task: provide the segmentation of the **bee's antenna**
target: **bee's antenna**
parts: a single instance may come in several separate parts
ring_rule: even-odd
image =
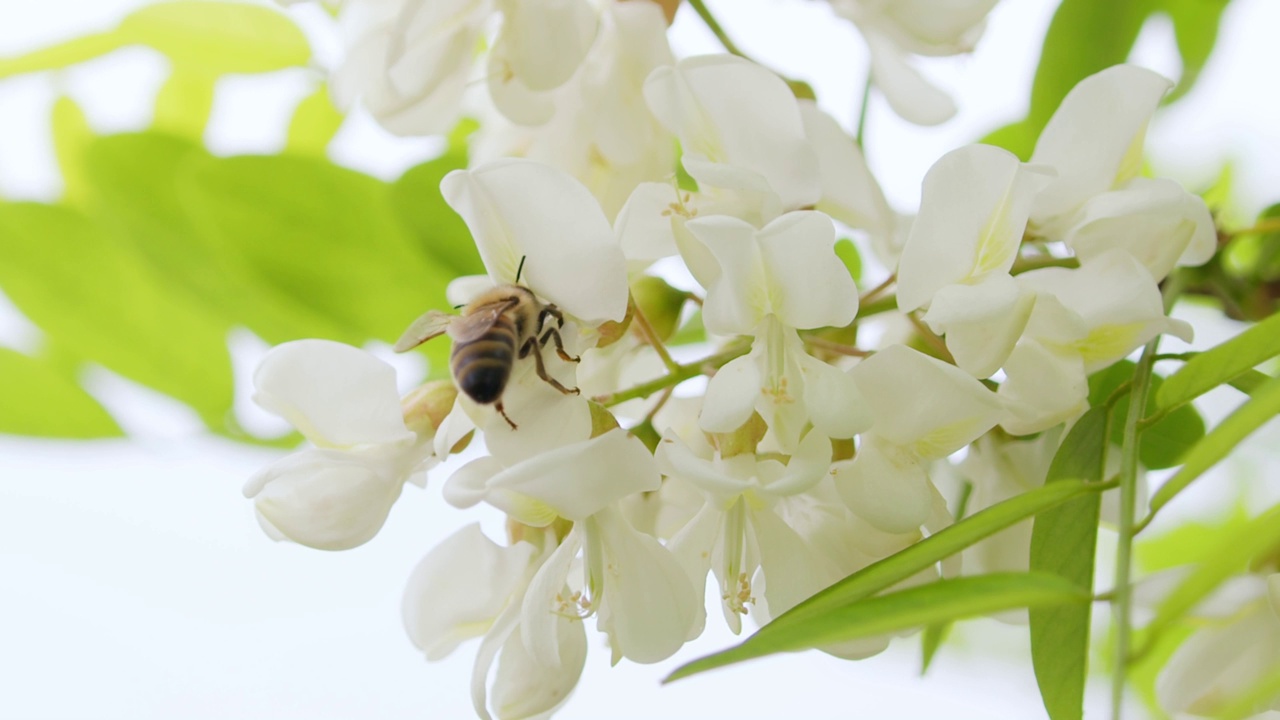
[[[518,267],[517,274],[515,280],[516,285],[519,283],[525,261],[527,258],[527,256],[522,256],[520,263]]]
[[[452,306],[454,307],[452,308],[456,310],[462,308],[466,306],[466,304],[460,304]]]

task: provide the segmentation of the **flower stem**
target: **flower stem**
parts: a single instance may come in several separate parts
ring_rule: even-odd
[[[741,51],[725,32],[719,23],[702,0],[688,0],[688,4],[693,8],[708,28],[715,36],[726,50],[730,53],[748,59],[752,59]]]
[[[1121,448],[1119,534],[1117,549],[1112,608],[1116,635],[1115,662],[1112,681],[1112,720],[1120,720],[1130,658],[1131,634],[1131,564],[1136,502],[1138,451],[1138,423],[1144,409],[1159,335],[1147,344],[1135,370]]]
[[[633,321],[638,326],[648,343],[656,352],[669,372],[673,373],[679,368],[678,364],[674,361],[656,332],[638,305],[632,298],[631,303],[633,314]]]
[[[864,139],[868,109],[872,86],[873,85],[871,72],[869,66],[864,83],[859,108],[859,113],[855,133],[855,141],[859,149],[864,149]]]
[[[686,380],[719,368],[730,361],[748,352],[750,345],[735,345],[723,351],[691,363],[676,365],[672,372],[664,376],[609,395],[598,396],[593,399],[605,406],[613,406],[632,399],[647,397],[652,394],[674,386]]]
[[[856,347],[834,342],[820,337],[813,336],[809,336],[804,338],[805,343],[813,347],[819,348],[840,354],[855,357],[868,357],[874,353],[874,351],[863,350]]]
[[[1276,232],[1280,232],[1280,217],[1265,219],[1250,227],[1238,229],[1223,233],[1226,238],[1232,238],[1244,235],[1261,234]]]

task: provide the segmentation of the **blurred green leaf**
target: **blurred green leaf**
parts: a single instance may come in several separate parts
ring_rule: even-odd
[[[455,273],[440,264],[431,262],[397,219],[386,183],[315,158],[300,156],[253,156],[218,159],[192,164],[178,180],[179,195],[201,229],[221,247],[259,287],[267,287],[363,336],[394,342],[412,320],[428,309],[448,307],[444,290]],[[433,342],[422,346],[432,361],[432,376],[447,376],[448,342]]]
[[[198,140],[202,138],[213,108],[215,88],[218,76],[200,69],[193,70],[183,65],[175,67],[158,92],[155,103],[153,125],[155,129]]]
[[[849,272],[852,278],[857,282],[861,280],[863,266],[861,257],[857,247],[849,238],[840,238],[835,244],[834,249],[837,256],[841,261]]]
[[[123,432],[103,407],[73,381],[42,361],[5,348],[0,348],[0,396],[5,399],[0,405],[0,433],[45,437],[80,439],[122,436]]]
[[[232,404],[232,378],[223,322],[187,298],[170,294],[147,266],[108,230],[69,208],[24,203],[0,205],[0,287],[23,313],[52,337],[80,356],[191,405],[211,427],[222,427]]]
[[[267,6],[219,0],[177,0],[145,6],[123,19],[116,32],[128,42],[147,45],[166,55],[173,63],[203,70],[205,74],[259,73],[306,65],[312,55],[306,37],[287,15]]]
[[[1032,609],[1029,614],[1032,659],[1037,681],[1046,710],[1053,720],[1083,717],[1084,691],[1088,660],[1091,604],[1084,603]],[[1030,569],[1061,577],[1083,592],[1090,592],[1092,588],[1101,495],[1089,494],[1072,500],[1045,511],[1035,518],[1031,539]],[[1100,482],[1103,475],[1104,454],[1108,443],[1106,408],[1096,407],[1086,413],[1073,427],[1056,454],[1046,477],[1047,484],[1077,479]]]
[[[922,677],[928,670],[939,649],[953,626],[953,622],[949,621],[928,624],[921,633],[922,663],[920,668]]]
[[[702,320],[701,308],[697,308],[678,329],[673,337],[668,341],[669,345],[676,346],[706,342],[707,336]]]
[[[1186,451],[1205,435],[1204,420],[1193,406],[1185,405],[1169,413],[1158,421],[1140,431],[1139,460],[1147,469],[1163,469],[1180,464]],[[1114,390],[1132,377],[1135,367],[1133,361],[1123,360],[1089,377],[1090,393],[1090,405],[1096,406],[1105,402]],[[1120,445],[1123,440],[1123,422],[1128,411],[1129,399],[1126,395],[1114,404],[1112,411],[1111,441]],[[1152,375],[1145,416],[1150,416],[1158,410],[1157,397],[1167,381],[1159,376]]]
[[[272,344],[303,337],[318,337],[359,344],[369,337],[367,333],[344,326],[310,305],[308,301],[291,296],[264,281],[241,261],[239,245],[205,230],[179,193],[179,178],[190,164],[221,163],[192,141],[162,133],[150,132],[100,137],[87,151],[87,167],[96,199],[94,210],[99,222],[118,230],[120,236],[146,260],[170,294],[193,299],[221,318],[224,329],[241,324]]]
[[[1162,409],[1180,406],[1218,386],[1227,383],[1258,365],[1280,354],[1280,315],[1273,315],[1222,343],[1191,358],[1179,370],[1168,377],[1155,393],[1156,404]]]
[[[1177,86],[1165,99],[1166,103],[1174,102],[1188,92],[1194,84],[1215,46],[1222,15],[1230,0],[1157,0],[1158,11],[1167,14],[1173,24],[1177,49],[1181,59],[1182,70]]]
[[[907,630],[932,623],[982,616],[1013,609],[1089,602],[1090,595],[1057,576],[1040,573],[995,573],[934,582],[863,600],[811,616],[761,640],[761,632],[734,648],[687,663],[670,674],[663,682],[668,682],[719,667],[777,652],[795,651]]]
[[[1145,573],[1152,573],[1183,565],[1200,563],[1213,560],[1207,554],[1211,549],[1216,538],[1241,526],[1250,521],[1244,505],[1239,503],[1225,520],[1216,523],[1190,522],[1179,525],[1157,536],[1149,537],[1144,533],[1140,542],[1136,546],[1133,553],[1138,565]]]
[[[1272,378],[1254,392],[1250,398],[1186,452],[1181,469],[1155,492],[1150,501],[1150,512],[1155,513],[1195,480],[1225,457],[1245,438],[1280,413],[1280,378]]]
[[[340,128],[346,117],[333,105],[328,86],[322,83],[315,91],[300,101],[291,119],[287,134],[286,152],[324,156],[329,144]]]
[[[125,44],[118,34],[111,32],[84,35],[49,47],[39,49],[16,57],[0,58],[0,79],[30,73],[61,69],[76,64],[90,60],[117,49]]]
[[[390,200],[396,212],[413,235],[413,245],[423,258],[453,277],[487,273],[466,224],[445,202],[439,190],[440,183],[444,176],[454,170],[466,167],[467,157],[460,152],[450,151],[440,157],[409,169],[391,187]]]
[[[51,128],[56,158],[64,183],[62,201],[81,208],[90,197],[89,180],[86,176],[85,163],[85,153],[95,136],[82,109],[69,97],[60,97],[55,101],[51,113]]]

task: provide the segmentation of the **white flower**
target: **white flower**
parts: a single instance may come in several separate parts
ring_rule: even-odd
[[[835,471],[836,486],[852,511],[888,534],[916,531],[932,514],[937,493],[928,476],[929,463],[947,456],[972,442],[1002,420],[1006,411],[996,395],[962,370],[900,345],[890,346],[861,362],[851,372],[874,419],[871,428],[862,435],[855,459],[837,464]]]
[[[868,166],[860,149],[831,116],[820,110],[813,101],[802,100],[798,103],[806,135],[817,157],[821,186],[821,197],[814,208],[851,228],[866,231],[874,244],[889,244],[895,231],[896,217]]]
[[[380,529],[406,481],[419,477],[432,459],[431,435],[418,435],[405,426],[393,369],[373,356],[350,346],[323,340],[302,340],[277,346],[263,360],[255,374],[255,402],[292,423],[316,446],[280,460],[254,475],[244,487],[245,496],[254,499],[259,522],[271,536],[322,549],[335,550],[352,548],[369,540]]]
[[[909,62],[908,55],[939,56],[953,55],[971,51],[982,33],[986,16],[997,0],[895,0],[887,3],[882,0],[831,0],[831,5],[837,14],[853,22],[862,33],[870,49],[872,78],[896,113],[908,121],[923,125],[936,125],[955,115],[956,106],[949,97],[926,80]]]

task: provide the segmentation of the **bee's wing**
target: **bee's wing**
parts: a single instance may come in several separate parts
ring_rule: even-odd
[[[431,310],[416,319],[404,332],[393,348],[395,352],[400,353],[407,351],[447,331],[451,325],[462,319],[457,316],[437,310]]]
[[[517,302],[511,299],[504,299],[478,307],[459,318],[448,329],[449,336],[457,343],[464,343],[477,340],[493,328],[500,316]]]

